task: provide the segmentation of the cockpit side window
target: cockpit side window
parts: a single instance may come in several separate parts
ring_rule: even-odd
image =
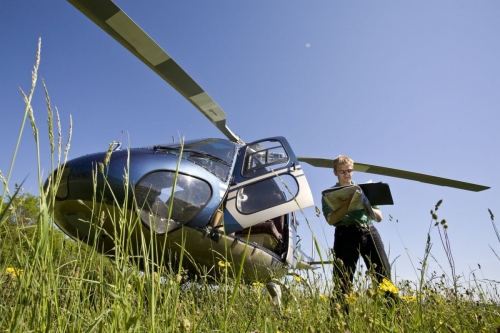
[[[266,209],[274,207],[292,200],[298,194],[298,185],[295,179],[289,175],[285,174],[280,176],[269,178],[260,182],[252,183],[239,189],[236,198],[236,206],[239,212],[243,214],[251,214]]]
[[[245,161],[243,165],[242,176],[245,177],[253,177],[270,172],[272,169],[276,170],[286,165],[289,160],[289,156],[280,141],[274,140],[270,140],[268,141],[262,141],[248,146],[246,152]]]

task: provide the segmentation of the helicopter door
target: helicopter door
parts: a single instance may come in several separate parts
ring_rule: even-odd
[[[233,173],[233,179],[230,185],[225,209],[224,222],[226,232],[231,233],[291,212],[314,205],[312,194],[303,171],[294,153],[284,137],[275,137],[248,144],[240,149]]]

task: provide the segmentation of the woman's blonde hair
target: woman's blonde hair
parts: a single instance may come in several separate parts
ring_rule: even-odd
[[[341,164],[349,164],[353,165],[354,163],[354,161],[350,158],[347,156],[343,155],[339,155],[338,157],[333,160],[333,168],[336,172],[337,170],[337,166]]]

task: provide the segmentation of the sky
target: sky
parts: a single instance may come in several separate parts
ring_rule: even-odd
[[[489,190],[477,193],[363,173],[354,173],[356,182],[381,181],[390,185],[395,205],[381,207],[385,218],[377,226],[393,266],[394,279],[417,279],[431,220],[430,211],[439,200],[444,200],[437,214],[448,221],[450,242],[457,272],[467,280],[473,278],[500,281],[500,246],[487,209],[500,215],[500,162],[498,146],[500,67],[500,2],[492,0],[390,1],[299,0],[121,1],[115,2],[158,43],[226,111],[228,127],[247,142],[274,136],[285,136],[298,156],[333,158],[341,154],[350,156],[354,161],[428,174],[490,186]],[[136,147],[187,139],[224,137],[215,127],[176,91],[71,5],[65,1],[21,0],[0,2],[0,169],[7,178],[21,126],[25,107],[19,87],[28,92],[39,37],[42,41],[39,76],[47,85],[53,108],[57,108],[61,118],[63,141],[67,140],[70,115],[74,123],[69,159],[104,150],[124,132],[124,146]],[[37,194],[37,152],[31,128],[27,122],[20,144],[9,185],[22,182],[25,190]],[[312,232],[324,250],[332,246],[334,230],[309,207],[300,218],[299,231],[305,251],[311,253]],[[42,182],[51,168],[47,128],[46,104],[42,86],[39,80],[32,104],[39,129]],[[317,207],[321,206],[321,191],[336,184],[332,170],[316,168],[303,164]],[[431,270],[449,274],[450,270],[437,230],[432,230]]]

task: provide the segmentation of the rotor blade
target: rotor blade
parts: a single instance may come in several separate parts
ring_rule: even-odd
[[[354,170],[356,171],[393,177],[411,180],[420,182],[449,187],[478,192],[491,188],[489,187],[470,183],[444,178],[407,171],[361,163],[355,162],[354,165]],[[333,159],[302,157],[296,157],[299,161],[304,162],[316,167],[332,168]]]
[[[231,131],[226,125],[226,114],[220,107],[187,73],[150,37],[117,6],[110,0],[67,0],[74,6],[105,31],[126,48],[167,82],[191,103],[201,112],[229,139],[234,142],[243,143],[240,138]]]

